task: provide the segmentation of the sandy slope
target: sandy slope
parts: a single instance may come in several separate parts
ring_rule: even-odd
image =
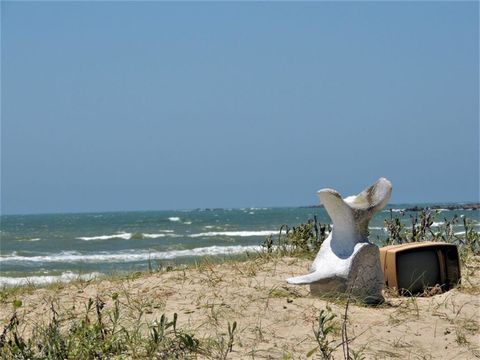
[[[228,358],[306,358],[307,352],[317,346],[312,333],[320,311],[329,305],[335,314],[338,332],[333,344],[339,344],[341,340],[341,320],[345,307],[343,302],[330,302],[309,296],[308,287],[298,287],[285,284],[284,278],[304,273],[309,265],[309,261],[287,258],[266,261],[262,259],[240,263],[226,263],[218,265],[204,265],[191,269],[145,275],[131,280],[107,280],[71,284],[52,289],[39,289],[16,297],[24,302],[18,313],[29,326],[48,320],[51,301],[63,310],[80,313],[89,297],[99,296],[107,302],[107,309],[112,307],[111,295],[118,292],[123,305],[129,309],[140,308],[144,309],[147,319],[159,318],[163,313],[170,317],[177,311],[179,318],[179,326],[190,329],[200,338],[226,332],[227,322],[236,320],[238,324],[234,351]],[[387,304],[374,308],[350,304],[348,315],[348,336],[351,340],[350,348],[361,352],[368,359],[472,359],[480,356],[480,334],[479,330],[480,310],[480,263],[478,259],[465,270],[462,287],[436,296],[420,298],[401,298],[387,295]],[[7,296],[0,310],[0,321],[5,325],[13,312]],[[343,358],[341,345],[334,354],[336,359]]]

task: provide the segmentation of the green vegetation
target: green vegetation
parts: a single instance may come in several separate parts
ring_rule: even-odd
[[[315,256],[324,240],[326,239],[332,227],[328,224],[319,224],[315,215],[314,218],[309,220],[305,223],[291,228],[287,225],[282,225],[276,238],[272,236],[267,237],[262,245],[267,254],[272,254],[274,253],[283,256],[311,257]]]
[[[199,339],[191,332],[181,329],[177,325],[178,315],[174,314],[170,322],[164,314],[157,320],[149,321],[145,320],[146,308],[131,308],[128,313],[121,312],[129,306],[122,306],[118,293],[112,294],[113,308],[109,311],[105,311],[105,302],[98,297],[94,300],[90,298],[86,304],[83,314],[59,314],[53,303],[51,305],[51,318],[48,324],[36,324],[32,329],[31,337],[25,338],[22,331],[22,325],[17,315],[17,309],[21,307],[21,302],[17,300],[13,301],[14,312],[9,322],[4,328],[0,336],[0,358],[5,359],[102,359],[115,358],[170,359],[187,358],[199,355],[207,358],[224,359],[233,351],[234,339],[237,322],[228,323],[228,337],[220,336],[216,338]]]
[[[350,348],[350,343],[356,338],[349,339],[347,330],[348,312],[350,301],[350,297],[346,304],[341,325],[337,320],[337,316],[328,305],[320,311],[317,324],[313,329],[314,336],[317,346],[310,350],[306,355],[308,358],[316,354],[323,360],[334,360],[333,354],[336,349],[342,347],[344,360],[360,360],[365,359],[362,350],[356,351]],[[341,340],[338,338],[341,332]]]
[[[331,336],[337,333],[338,335],[338,324],[335,323],[334,320],[336,316],[331,310],[328,306],[327,308],[321,310],[318,318],[318,322],[317,326],[313,330],[317,346],[311,350],[307,353],[307,357],[311,356],[318,351],[323,359],[332,359],[332,354],[335,349],[333,345],[334,341]]]
[[[443,223],[438,226],[432,227],[440,212],[434,210],[422,209],[414,215],[410,215],[410,223],[408,226],[400,220],[406,216],[404,212],[400,217],[395,217],[390,212],[390,219],[385,219],[385,226],[387,233],[387,238],[382,241],[383,245],[399,244],[424,241],[440,241],[454,244],[458,246],[461,258],[465,262],[469,256],[480,255],[480,233],[474,230],[473,224],[472,220],[465,217],[454,216],[451,220],[444,219]],[[461,222],[464,230],[455,232],[453,227]]]

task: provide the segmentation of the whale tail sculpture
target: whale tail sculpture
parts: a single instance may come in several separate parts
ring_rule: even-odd
[[[332,221],[334,228],[322,245],[310,269],[310,273],[305,275],[286,279],[291,284],[309,284],[313,295],[328,293],[349,292],[357,297],[361,297],[367,302],[383,302],[382,292],[384,280],[380,265],[379,248],[368,241],[368,223],[375,213],[381,210],[388,203],[392,189],[391,182],[384,178],[380,178],[377,182],[357,195],[343,199],[339,193],[332,189],[322,189],[317,193]]]

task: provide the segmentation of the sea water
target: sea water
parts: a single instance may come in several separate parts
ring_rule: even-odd
[[[86,213],[78,214],[12,215],[3,215],[0,219],[0,286],[32,283],[43,284],[58,281],[68,281],[79,278],[89,279],[106,274],[141,271],[167,263],[184,264],[209,256],[218,258],[256,252],[262,249],[261,245],[268,235],[277,236],[282,225],[295,226],[317,217],[318,223],[329,224],[330,220],[324,209],[317,207],[291,207],[285,208],[204,209],[167,211]],[[379,244],[387,235],[384,226],[384,219],[402,214],[402,222],[411,224],[410,215],[415,216],[415,212],[403,212],[417,204],[392,205],[376,215],[369,224],[370,240]],[[452,219],[455,215],[469,217],[479,232],[479,210],[456,210],[438,209],[433,227],[440,226],[444,219]],[[464,224],[460,221],[455,227],[455,232],[462,233]]]

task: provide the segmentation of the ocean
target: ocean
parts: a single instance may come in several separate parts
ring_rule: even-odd
[[[261,245],[268,235],[277,235],[282,225],[295,226],[316,216],[320,223],[331,223],[323,207],[289,207],[283,208],[201,209],[194,210],[118,212],[66,214],[18,215],[1,215],[0,220],[0,286],[18,285],[30,283],[43,284],[59,281],[68,281],[79,278],[88,279],[106,274],[114,274],[147,270],[151,266],[190,263],[208,256],[219,258],[238,255],[261,250]],[[403,222],[410,223],[410,216],[416,212],[403,210],[426,204],[403,204],[389,206],[374,217],[370,223],[370,241],[379,244],[385,238],[384,219],[404,214],[401,218]],[[456,215],[471,218],[476,230],[480,231],[479,210],[458,210],[438,209],[434,226],[438,226],[446,219],[451,219]],[[458,234],[462,233],[463,223],[455,224]]]

